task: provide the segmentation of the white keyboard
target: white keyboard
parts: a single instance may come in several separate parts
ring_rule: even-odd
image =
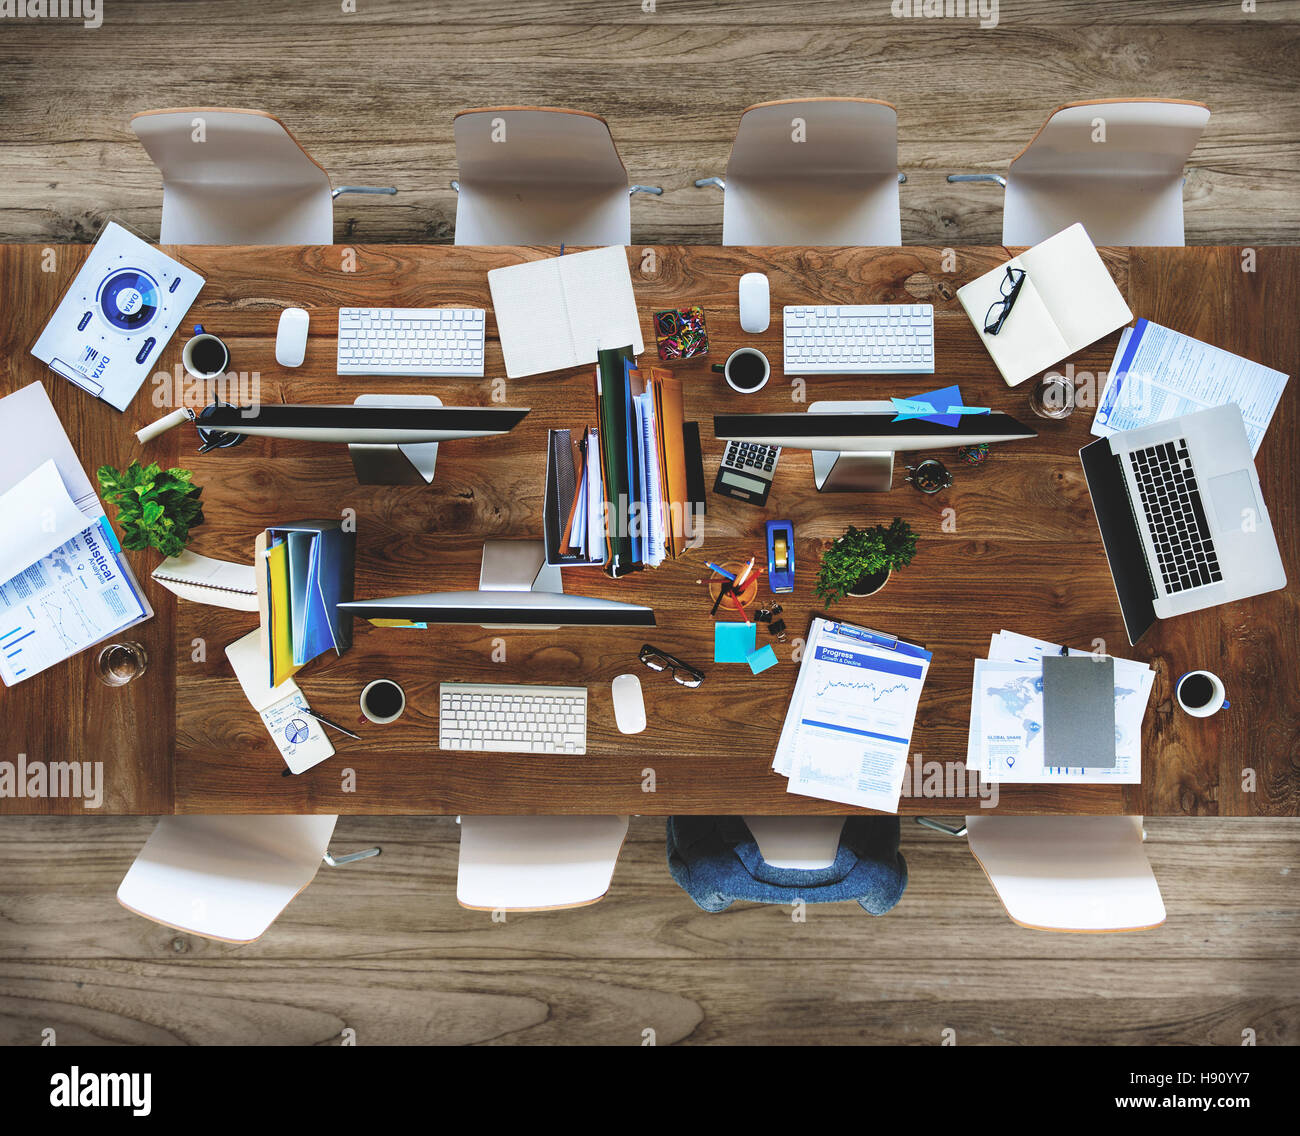
[[[496,752],[585,754],[586,743],[587,691],[585,687],[556,687],[536,685],[478,684],[442,684],[440,688],[439,748],[445,750],[478,750]]]
[[[337,374],[342,375],[482,377],[484,373],[485,318],[484,309],[368,309],[340,309],[338,321]]]
[[[784,370],[787,375],[852,374],[928,374],[934,372],[933,306],[926,304],[909,305],[787,306],[783,308]]]

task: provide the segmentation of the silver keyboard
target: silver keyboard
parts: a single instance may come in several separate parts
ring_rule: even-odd
[[[439,748],[445,750],[478,750],[494,752],[584,754],[586,748],[587,688],[528,685],[442,683],[440,689]]]
[[[787,375],[852,374],[928,374],[934,372],[934,337],[932,304],[904,305],[788,306],[783,308],[784,370]]]
[[[484,309],[390,309],[339,309],[338,326],[337,373],[341,375],[480,377],[484,376],[485,316]]]

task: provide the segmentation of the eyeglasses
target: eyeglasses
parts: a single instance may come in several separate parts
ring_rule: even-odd
[[[678,659],[646,643],[639,651],[639,661],[651,669],[658,671],[670,671],[676,682],[689,688],[697,688],[704,680],[705,674]]]
[[[995,335],[999,333],[1017,299],[1026,275],[1024,269],[1014,269],[1008,266],[1000,287],[1003,298],[990,306],[986,314],[984,330],[986,334]]]

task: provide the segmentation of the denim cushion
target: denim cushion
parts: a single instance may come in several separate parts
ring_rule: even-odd
[[[884,914],[895,906],[905,890],[907,879],[906,863],[899,849],[899,818],[890,816],[846,818],[836,857],[830,867],[815,869],[777,868],[765,863],[748,828],[740,816],[671,816],[667,823],[667,856],[671,875],[703,911],[724,911],[737,899],[763,903],[789,904],[801,899],[808,904],[853,900],[872,915]]]

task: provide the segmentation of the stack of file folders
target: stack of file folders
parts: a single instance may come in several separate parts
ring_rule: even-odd
[[[614,578],[682,555],[688,546],[695,509],[702,508],[702,490],[691,483],[702,481],[702,475],[692,478],[689,471],[700,466],[698,437],[684,420],[682,385],[666,368],[638,370],[630,347],[599,351],[595,376],[596,424],[577,431],[551,430],[549,437],[544,528],[548,563],[563,566],[602,566]]]
[[[267,663],[269,687],[278,687],[308,662],[331,649],[339,655],[352,644],[352,615],[338,610],[338,604],[353,600],[356,532],[344,530],[338,521],[307,521],[265,529],[256,539],[255,566],[261,627],[261,652]]]
[[[1004,630],[992,637],[988,659],[975,659],[967,768],[977,770],[984,781],[1010,783],[1087,783],[1140,784],[1142,724],[1156,674],[1147,664],[1063,647]]]

